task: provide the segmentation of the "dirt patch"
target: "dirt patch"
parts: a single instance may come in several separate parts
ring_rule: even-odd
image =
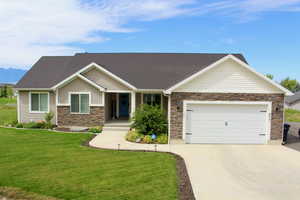
[[[186,165],[184,159],[180,156],[174,153],[170,152],[163,152],[157,151],[158,152],[163,153],[165,153],[173,155],[175,157],[176,161],[177,176],[179,177],[178,187],[179,195],[179,199],[182,200],[195,200],[195,198],[190,180],[187,170]],[[106,148],[102,148],[90,146],[89,143],[96,135],[93,135],[89,140],[85,141],[82,145],[87,146],[91,148],[100,149],[108,149]],[[120,151],[125,151],[144,152],[157,152],[155,151],[143,150],[123,150],[121,149]],[[110,149],[108,150],[113,150],[117,151],[119,150],[114,149]]]
[[[36,194],[37,193],[27,192],[22,190],[18,188],[8,187],[0,187],[0,200],[59,200],[59,199],[42,195]]]

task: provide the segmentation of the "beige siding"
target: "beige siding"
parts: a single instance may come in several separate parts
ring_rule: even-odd
[[[20,118],[20,122],[25,123],[33,121],[37,121],[44,120],[45,113],[30,113],[29,108],[29,91],[19,91],[19,100]],[[49,105],[50,107],[50,111],[54,113],[54,117],[52,121],[52,123],[56,123],[56,118],[55,120],[56,114],[56,102],[55,104],[56,98],[55,93],[51,92],[50,93],[50,101]],[[40,92],[38,91],[31,91],[34,92]]]
[[[97,69],[93,68],[95,69],[93,69],[89,71],[84,74],[83,75],[89,79],[95,82],[101,86],[108,89],[109,90],[128,90],[130,89],[123,84],[116,80],[115,80],[106,74],[102,72]]]
[[[58,95],[59,93],[58,100],[59,104],[69,104],[69,93],[72,92],[90,92],[91,94],[91,104],[102,104],[102,98],[103,92],[101,92],[96,88],[88,83],[87,83],[79,78],[77,78],[75,79],[63,87],[58,89]]]
[[[262,79],[247,69],[243,67],[239,64],[231,60],[228,60],[206,72],[200,75],[194,79],[188,82],[175,90],[175,92],[208,92],[221,93],[225,92],[236,93],[283,93],[279,89]]]

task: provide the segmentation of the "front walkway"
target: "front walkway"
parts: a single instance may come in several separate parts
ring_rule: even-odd
[[[299,200],[300,182],[300,152],[292,150],[286,147],[279,145],[214,145],[188,144],[172,144],[170,145],[157,145],[157,151],[169,151],[177,154],[183,157],[186,163],[187,169],[196,199],[206,200],[217,199],[268,200],[280,200],[284,199],[295,200]],[[139,144],[131,143],[124,140],[126,132],[106,132],[100,134],[91,141],[89,145],[102,148],[117,149],[119,144],[120,149],[135,150],[155,150],[155,145]]]

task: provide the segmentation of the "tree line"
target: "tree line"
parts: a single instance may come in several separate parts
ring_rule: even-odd
[[[292,79],[289,77],[286,78],[280,81],[280,85],[281,85],[292,92],[296,92],[300,91],[300,84],[296,79]],[[274,76],[271,74],[266,74],[266,78],[267,77],[272,80],[274,79]]]
[[[5,85],[1,87],[0,90],[0,98],[12,98],[14,95],[13,88],[11,86]]]

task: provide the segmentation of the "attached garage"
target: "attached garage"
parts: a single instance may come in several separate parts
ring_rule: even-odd
[[[231,144],[266,144],[270,137],[270,124],[271,102],[244,102],[224,101],[222,102],[218,101],[184,101],[183,138],[186,143],[208,143]]]

